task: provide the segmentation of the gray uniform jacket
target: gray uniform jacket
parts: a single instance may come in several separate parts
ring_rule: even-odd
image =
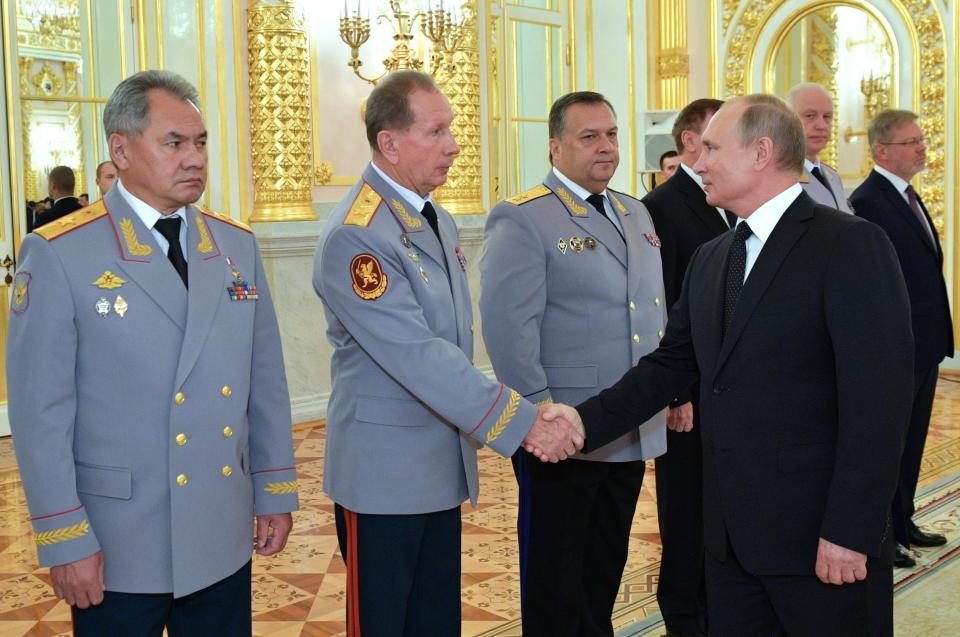
[[[233,574],[251,558],[253,515],[291,512],[298,507],[289,403],[278,327],[256,241],[249,228],[219,215],[187,206],[187,249],[189,293],[148,229],[115,187],[103,200],[38,229],[23,240],[8,337],[9,411],[16,451],[42,566],[62,565],[104,551],[106,589],[110,591],[187,595]]]
[[[657,348],[667,319],[658,239],[648,211],[639,200],[610,190],[606,191],[624,229],[626,244],[610,221],[568,189],[551,171],[542,185],[496,205],[488,217],[482,261],[480,308],[484,341],[497,376],[534,402],[549,400],[575,405],[614,383],[644,355]],[[625,461],[653,458],[666,452],[665,418],[662,412],[630,433],[581,458],[604,461]]]
[[[332,211],[317,247],[313,286],[323,302],[328,325],[327,336],[334,347],[323,487],[334,501],[357,513],[414,514],[451,509],[469,498],[475,505],[478,492],[476,449],[483,443],[507,457],[517,449],[536,419],[536,407],[507,386],[491,380],[473,368],[473,321],[466,272],[454,219],[436,204],[442,246],[419,210],[408,210],[401,196],[368,165],[361,180]]]
[[[842,181],[836,170],[822,162],[820,164],[821,171],[832,189],[832,193],[817,179],[804,169],[800,182],[804,191],[816,202],[849,214],[853,214],[853,210],[849,204]]]

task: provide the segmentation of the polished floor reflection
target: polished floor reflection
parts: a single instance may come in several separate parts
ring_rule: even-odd
[[[329,636],[344,635],[345,570],[337,548],[332,505],[321,489],[324,442],[323,426],[298,426],[294,434],[303,508],[295,517],[295,530],[285,552],[278,557],[254,560],[254,633],[266,637]],[[898,637],[925,634],[948,634],[938,628],[957,625],[945,615],[956,605],[938,606],[936,599],[955,599],[958,575],[955,559],[960,553],[960,376],[942,375],[921,475],[920,522],[947,534],[951,542],[941,550],[923,554],[914,572],[898,572]],[[478,508],[463,507],[463,637],[519,637],[519,585],[515,523],[517,493],[509,462],[485,450],[481,455],[482,496]],[[10,439],[0,440],[0,637],[70,635],[69,609],[52,595],[46,570],[37,569],[28,516]],[[658,612],[654,598],[660,550],[654,495],[655,477],[651,463],[634,520],[628,564],[615,611],[615,625],[619,635],[659,635]],[[950,594],[944,594],[944,582],[953,582]]]

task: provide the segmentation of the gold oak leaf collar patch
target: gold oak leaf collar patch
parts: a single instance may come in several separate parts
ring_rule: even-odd
[[[350,270],[354,292],[363,300],[374,300],[379,298],[385,293],[388,283],[388,279],[376,257],[367,253],[362,253],[354,257],[351,262]]]

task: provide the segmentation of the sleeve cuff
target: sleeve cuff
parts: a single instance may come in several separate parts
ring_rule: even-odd
[[[269,469],[252,472],[252,477],[254,489],[255,511],[256,515],[266,515],[288,513],[297,510],[299,506],[299,484],[294,466],[277,469]]]
[[[91,556],[101,549],[83,506],[70,511],[33,520],[34,537],[40,566],[49,567],[67,564]]]

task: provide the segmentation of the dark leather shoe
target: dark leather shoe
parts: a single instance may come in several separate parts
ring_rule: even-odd
[[[909,533],[909,541],[911,546],[926,547],[934,547],[946,544],[946,537],[942,534],[937,533],[925,532],[914,526]]]
[[[898,544],[895,551],[894,561],[893,563],[896,568],[912,568],[916,566],[916,562],[907,549]]]

